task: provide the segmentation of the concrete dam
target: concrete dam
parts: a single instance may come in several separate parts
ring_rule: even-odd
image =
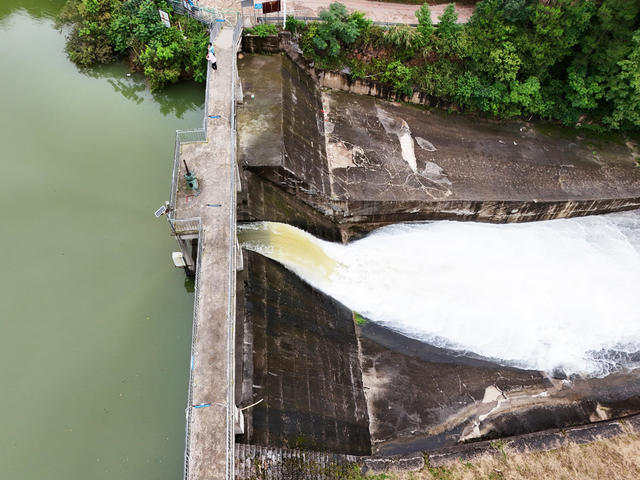
[[[199,153],[197,168],[205,174],[201,196],[189,199],[185,185],[177,186],[177,218],[187,218],[199,207],[219,223],[175,234],[184,240],[196,271],[201,261],[206,268],[198,273],[196,303],[217,285],[223,285],[234,324],[227,332],[234,363],[225,390],[215,401],[227,410],[226,425],[236,444],[227,446],[226,478],[322,478],[341,478],[342,467],[355,463],[381,472],[392,463],[410,469],[424,465],[423,451],[441,457],[461,445],[483,445],[482,441],[562,428],[566,438],[595,438],[599,433],[582,426],[640,413],[640,384],[635,368],[639,359],[638,302],[632,290],[640,269],[640,218],[637,212],[574,218],[640,208],[640,169],[636,168],[637,146],[626,139],[611,139],[519,121],[499,122],[430,110],[376,98],[321,88],[321,75],[303,61],[285,37],[284,53],[239,57],[239,78],[224,76],[237,101],[237,164],[224,164],[225,180]],[[192,374],[202,392],[186,425],[200,428],[190,443],[199,456],[187,478],[207,478],[203,462],[221,449],[207,450],[210,434],[226,424],[208,395],[223,378],[209,353],[218,351],[217,340],[205,343],[207,312],[198,317],[196,369],[209,362],[209,370]],[[226,238],[223,266],[202,239]],[[210,340],[222,334],[215,302],[209,307],[216,315]],[[222,188],[233,201],[219,200],[204,190]],[[545,440],[526,440],[529,446],[560,438],[549,432]],[[217,219],[220,205],[236,210]],[[235,111],[215,106],[233,119]],[[622,428],[611,422],[609,432]]]

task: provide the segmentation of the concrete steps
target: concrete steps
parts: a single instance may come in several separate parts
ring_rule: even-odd
[[[355,468],[360,457],[322,452],[317,452],[243,444],[235,444],[235,480],[336,480],[344,477],[344,473]]]

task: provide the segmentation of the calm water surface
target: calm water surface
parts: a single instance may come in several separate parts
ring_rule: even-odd
[[[58,0],[0,0],[0,202],[2,206],[0,292],[0,478],[16,480],[176,479],[181,476],[192,305],[192,297],[181,271],[171,266],[170,253],[175,247],[164,219],[156,220],[152,212],[168,198],[175,129],[199,126],[202,116],[203,87],[183,84],[155,97],[150,94],[139,77],[128,77],[122,64],[82,73],[65,58],[63,34],[54,28],[52,18],[64,2]]]

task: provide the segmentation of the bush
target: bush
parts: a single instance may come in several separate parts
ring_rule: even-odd
[[[285,29],[293,34],[295,34],[303,30],[306,24],[303,20],[298,20],[292,16],[287,16],[285,24]]]
[[[244,31],[248,34],[257,36],[263,38],[273,35],[277,35],[279,29],[273,24],[261,23],[252,28],[247,29]]]
[[[411,57],[414,55],[415,49],[420,47],[422,43],[420,35],[417,30],[406,25],[394,25],[389,28],[384,37],[384,40],[386,44],[395,48],[400,57]]]
[[[317,32],[313,39],[313,44],[316,49],[331,57],[337,57],[340,52],[341,45],[348,45],[353,44],[363,30],[369,28],[372,22],[364,18],[364,14],[357,12],[348,15],[346,8],[343,4],[337,3],[332,3],[328,10],[324,10],[319,14],[322,21],[318,23]]]
[[[411,68],[405,66],[399,61],[395,61],[390,63],[382,76],[383,81],[390,84],[398,94],[409,97],[413,96],[413,72]]]

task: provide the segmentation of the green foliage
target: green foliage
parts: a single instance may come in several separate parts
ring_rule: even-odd
[[[352,78],[370,78],[386,83],[402,95],[410,95],[415,89],[464,109],[502,118],[517,116],[536,116],[565,124],[613,130],[640,130],[640,3],[623,0],[483,0],[478,3],[468,24],[458,24],[454,5],[447,6],[437,26],[432,26],[428,4],[415,11],[419,27],[394,26],[387,29],[359,23],[358,17],[349,16],[343,6],[334,3],[324,15],[323,21],[309,24],[300,31],[300,42],[304,55],[315,60],[318,68],[350,68]]]
[[[315,55],[314,43],[313,41],[318,31],[318,24],[315,22],[308,24],[306,28],[299,41],[302,50],[304,55],[308,57],[314,57]]]
[[[111,20],[113,10],[120,6],[120,0],[70,0],[63,10],[58,20],[62,23],[73,23],[74,27],[69,35],[66,47],[68,55],[73,62],[83,67],[98,63],[109,63],[115,58],[113,49],[108,38],[108,26]]]
[[[399,56],[405,57],[411,57],[414,55],[415,49],[421,45],[420,39],[420,35],[417,30],[406,25],[394,25],[388,29],[384,36],[384,40],[386,44],[394,48]]]
[[[273,24],[261,23],[254,27],[246,29],[246,33],[251,35],[255,35],[262,38],[273,35],[277,35],[278,31],[277,27]]]
[[[417,29],[422,38],[426,41],[431,37],[434,31],[434,27],[432,22],[430,9],[427,3],[424,3],[415,13],[418,20],[418,25]]]
[[[181,78],[191,78],[202,83],[206,78],[206,63],[205,58],[208,39],[208,33],[205,27],[198,22],[188,17],[172,16],[172,27],[168,28],[161,23],[158,12],[161,9],[171,14],[172,10],[165,0],[68,0],[59,21],[73,24],[73,29],[67,41],[67,49],[70,59],[81,66],[90,66],[97,63],[107,63],[115,60],[117,54],[128,56],[132,67],[142,70],[147,77],[152,91],[168,84],[176,82]]]
[[[413,83],[412,79],[413,75],[412,69],[404,65],[399,61],[394,61],[389,64],[385,72],[383,73],[382,78],[384,82],[391,84],[395,91],[401,95],[411,97],[413,93]]]
[[[364,14],[360,12],[355,12],[349,15],[344,5],[339,3],[332,3],[327,10],[321,11],[319,15],[322,21],[317,24],[317,31],[312,41],[315,49],[331,57],[337,57],[340,52],[341,45],[349,45],[354,43],[364,29],[369,28],[372,22],[364,18]]]
[[[606,98],[613,106],[612,111],[602,119],[604,123],[614,129],[627,128],[640,128],[640,29],[635,32],[632,41],[632,49],[627,58],[617,63],[620,69],[619,74],[609,82]]]
[[[355,464],[346,469],[347,470],[336,477],[342,480],[388,480],[390,477],[386,474],[366,475],[362,473],[359,465]]]
[[[305,22],[302,20],[298,20],[292,16],[287,16],[285,24],[285,29],[295,35],[298,32],[303,30],[305,26]]]
[[[446,53],[452,53],[457,52],[463,25],[457,23],[458,17],[454,4],[450,3],[445,9],[443,13],[439,18],[439,23],[437,27],[437,33],[440,40]]]
[[[358,313],[354,311],[353,315],[355,322],[358,326],[361,326],[366,325],[367,321],[367,319]]]

